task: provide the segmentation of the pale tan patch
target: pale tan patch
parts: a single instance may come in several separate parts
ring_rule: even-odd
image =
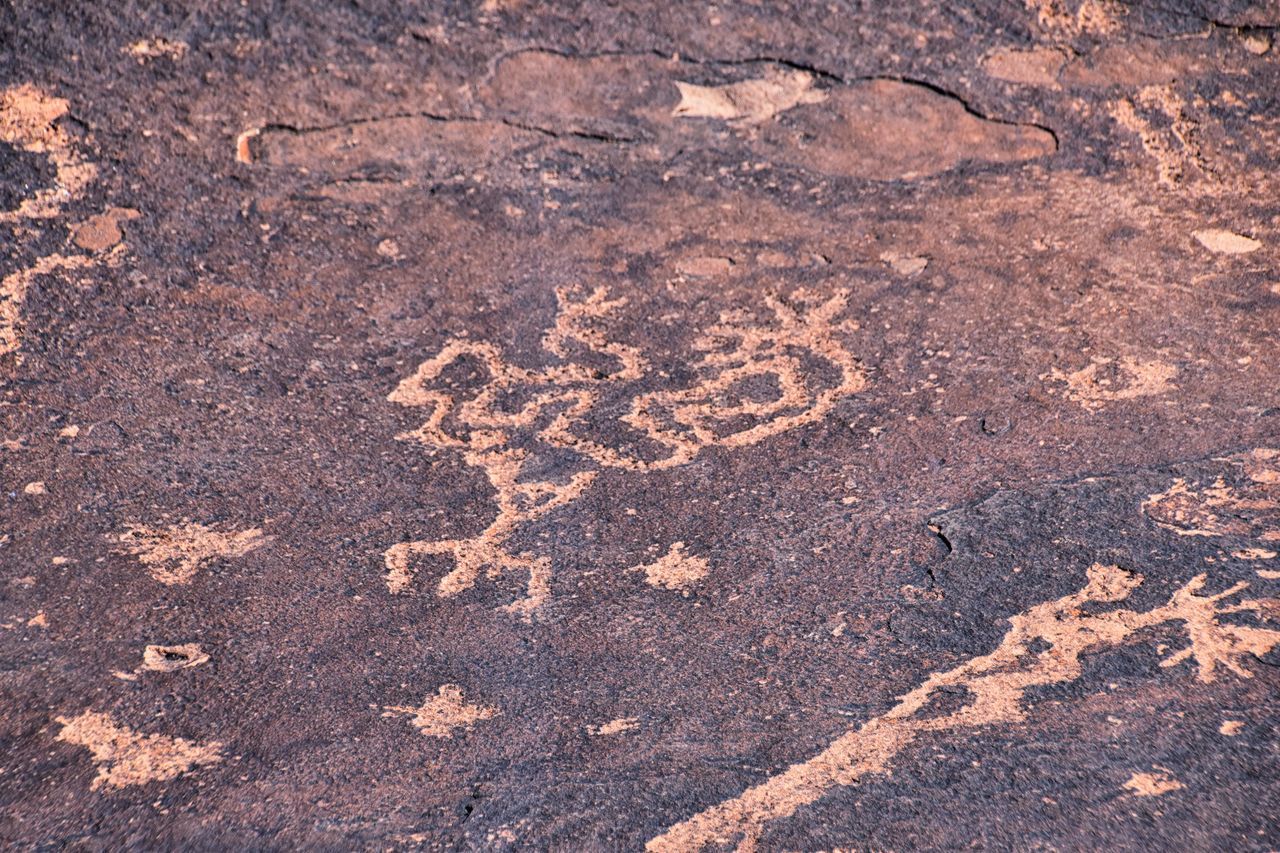
[[[647,843],[646,849],[658,853],[687,853],[711,844],[739,843],[739,849],[751,850],[768,822],[793,815],[801,808],[822,798],[835,787],[851,785],[867,775],[886,772],[895,756],[923,734],[1019,722],[1025,718],[1024,697],[1031,688],[1074,681],[1082,675],[1084,657],[1141,640],[1147,629],[1171,623],[1185,625],[1189,646],[1162,663],[1166,667],[1193,658],[1200,682],[1213,682],[1218,665],[1247,678],[1252,675],[1242,667],[1243,658],[1264,654],[1280,645],[1280,631],[1222,623],[1217,617],[1276,606],[1275,600],[1245,600],[1230,606],[1221,602],[1249,586],[1241,582],[1214,596],[1199,596],[1207,578],[1202,573],[1188,582],[1164,604],[1144,612],[1125,609],[1099,610],[1096,605],[1123,603],[1142,582],[1143,576],[1098,563],[1087,569],[1088,584],[1078,592],[1034,606],[1010,619],[1010,628],[995,651],[974,658],[954,668],[931,675],[884,714],[835,739],[826,749],[736,796],[679,823]],[[967,694],[968,704],[941,716],[921,716],[934,698]]]
[[[1248,108],[1248,105],[1232,92],[1229,90],[1225,89],[1221,92],[1219,97],[1222,103],[1230,107],[1243,110]]]
[[[471,729],[475,723],[500,715],[496,708],[464,702],[461,687],[455,684],[444,684],[438,690],[437,694],[426,699],[420,707],[384,706],[383,717],[390,717],[403,714],[412,716],[411,724],[425,735],[440,738],[450,738],[457,729]]]
[[[1226,230],[1213,228],[1200,230],[1193,232],[1196,240],[1212,252],[1223,254],[1242,254],[1254,252],[1262,247],[1262,243],[1253,238]]]
[[[189,50],[189,45],[183,41],[166,39],[158,36],[153,38],[140,40],[131,44],[121,51],[136,58],[141,62],[160,57],[168,57],[176,61],[182,59]]]
[[[1177,478],[1166,491],[1150,495],[1142,505],[1143,510],[1159,525],[1183,536],[1218,536],[1249,533],[1250,526],[1238,516],[1240,510],[1264,510],[1276,508],[1275,502],[1264,499],[1243,498],[1220,477],[1209,486],[1193,490],[1184,478]]]
[[[1255,483],[1266,485],[1280,485],[1280,449],[1270,448],[1257,448],[1247,452],[1231,457],[1231,461],[1236,462],[1242,466],[1247,476]]]
[[[64,99],[50,96],[27,83],[0,91],[0,140],[28,152],[44,154],[55,168],[54,186],[39,190],[31,197],[23,199],[18,208],[8,211],[0,211],[0,222],[13,222],[22,219],[42,219],[57,216],[65,203],[78,195],[97,174],[95,165],[83,161],[73,148],[71,137],[53,123],[67,113],[70,104]]]
[[[41,610],[33,617],[26,622],[26,627],[34,627],[47,628],[49,625],[49,621],[45,612]]]
[[[42,481],[34,481],[26,484],[23,489],[23,493],[29,495],[43,495],[47,493],[46,484]]]
[[[1263,579],[1280,579],[1280,570],[1264,570],[1260,569],[1256,570],[1256,574]]]
[[[1122,127],[1137,135],[1146,153],[1156,162],[1158,183],[1171,188],[1181,185],[1192,173],[1209,179],[1215,177],[1215,171],[1209,163],[1196,139],[1199,134],[1199,125],[1191,116],[1186,104],[1172,84],[1143,86],[1139,91],[1135,100],[1122,99],[1113,103],[1109,109],[1112,118]],[[1168,128],[1161,129],[1138,113],[1138,107],[1161,116]]]
[[[1243,721],[1229,720],[1223,722],[1219,728],[1219,732],[1225,736],[1236,736],[1240,734],[1243,729],[1244,725]]]
[[[820,103],[827,98],[824,92],[813,88],[814,79],[810,74],[796,70],[779,70],[759,79],[743,81],[720,86],[705,86],[679,81],[675,82],[680,94],[680,101],[672,112],[672,116],[686,118],[710,118],[754,124],[761,123],[799,105]]]
[[[526,4],[527,0],[482,0],[480,7],[481,12],[487,14],[491,14],[519,9]]]
[[[144,650],[142,670],[168,673],[187,668],[198,666],[209,661],[210,658],[196,642],[169,646],[157,645],[147,645]]]
[[[412,582],[412,558],[421,555],[448,555],[455,565],[437,584],[437,595],[449,598],[473,587],[483,572],[493,579],[510,572],[527,572],[526,596],[503,609],[529,620],[550,594],[551,564],[549,558],[510,552],[504,543],[518,527],[577,500],[605,468],[647,473],[687,464],[707,447],[742,448],[826,417],[838,400],[864,389],[866,374],[839,337],[855,326],[836,320],[847,304],[845,290],[823,299],[800,289],[785,300],[769,294],[762,300],[772,317],[762,320],[743,312],[728,312],[697,336],[694,345],[700,356],[692,362],[693,384],[636,394],[618,420],[649,444],[646,456],[633,445],[613,445],[595,440],[588,419],[611,391],[655,373],[640,349],[611,339],[605,328],[625,299],[611,300],[603,287],[586,294],[566,288],[558,290],[559,310],[553,327],[545,332],[541,347],[559,362],[536,370],[509,363],[495,345],[458,336],[422,364],[387,397],[390,402],[429,409],[428,419],[419,429],[397,436],[433,448],[456,449],[467,464],[483,470],[495,492],[496,516],[482,533],[468,538],[399,543],[384,551],[388,590],[399,594]],[[524,468],[537,448],[569,450],[583,467],[554,479],[523,479]],[[473,362],[488,374],[483,389],[468,399],[457,399],[453,390],[437,390],[446,369],[460,362]],[[801,355],[829,365],[835,376],[821,384],[811,379]],[[772,382],[771,399],[734,392],[752,379]],[[523,402],[513,410],[501,401],[517,394]]]
[[[1094,357],[1089,365],[1068,374],[1055,368],[1050,373],[1041,375],[1041,379],[1065,383],[1067,397],[1088,409],[1097,409],[1112,402],[1162,394],[1177,390],[1172,381],[1177,374],[1176,366],[1157,360],[1144,360],[1128,357],[1118,359]],[[1113,374],[1110,365],[1115,365]]]
[[[1273,525],[1280,525],[1280,468],[1273,449],[1262,448],[1229,457],[1225,460],[1237,468],[1248,480],[1235,486],[1231,485],[1221,475],[1208,485],[1188,482],[1186,478],[1176,478],[1165,491],[1150,495],[1141,505],[1142,511],[1161,527],[1183,536],[1256,536],[1263,541],[1273,541]],[[1237,556],[1270,551],[1265,548],[1239,550]]]
[[[68,256],[53,254],[38,259],[31,267],[6,275],[0,283],[0,355],[16,351],[22,342],[19,332],[21,307],[30,286],[36,277],[65,269],[83,269],[93,265],[96,261],[88,256]]]
[[[1053,88],[1058,88],[1058,75],[1069,57],[1064,50],[1051,47],[1035,47],[1027,49],[1001,48],[987,55],[982,61],[982,68],[989,75],[997,79],[1021,84]]]
[[[1134,796],[1143,797],[1159,796],[1185,788],[1183,784],[1171,776],[1167,771],[1157,768],[1155,772],[1134,773],[1123,787],[1131,791]]]
[[[922,272],[928,267],[929,261],[928,257],[903,254],[895,251],[888,251],[880,254],[879,259],[900,275],[911,276]]]
[[[1106,35],[1117,31],[1121,26],[1121,20],[1126,13],[1125,7],[1113,0],[1078,0],[1073,4],[1071,0],[1025,0],[1025,8],[1036,13],[1039,25],[1043,28],[1069,35],[1081,34]],[[1071,5],[1075,5],[1075,12],[1071,11]]]
[[[60,429],[58,434],[60,438],[65,438],[72,439],[77,437],[82,429],[78,425],[72,424]]]
[[[380,241],[376,248],[377,253],[381,256],[393,260],[398,260],[404,257],[397,242],[392,239],[385,239]]]
[[[678,260],[675,265],[676,271],[682,275],[693,277],[715,277],[730,274],[734,269],[734,263],[731,258],[716,256],[698,256]]]
[[[133,526],[115,537],[128,553],[135,554],[143,565],[147,566],[153,579],[165,584],[188,584],[202,566],[213,559],[241,557],[270,541],[271,537],[264,536],[258,528],[237,532],[222,532],[198,523],[186,522],[162,528],[152,528]]]
[[[1256,56],[1260,56],[1264,55],[1270,51],[1272,47],[1272,41],[1270,36],[1266,32],[1258,31],[1246,31],[1241,36],[1241,44],[1248,52]]]
[[[86,711],[73,718],[59,717],[55,720],[63,726],[56,738],[60,741],[86,747],[91,751],[98,773],[90,788],[95,790],[105,785],[110,788],[122,788],[127,786],[167,781],[198,766],[214,764],[221,760],[223,744],[219,742],[204,744],[157,734],[142,735],[116,723],[108,714]]]
[[[688,593],[696,583],[706,577],[709,571],[709,563],[703,558],[684,554],[684,542],[675,542],[666,554],[652,563],[635,567],[636,571],[644,571],[647,583],[651,586]]]
[[[110,207],[106,210],[73,227],[73,240],[80,248],[94,252],[104,251],[118,244],[123,238],[123,232],[120,226],[121,221],[137,219],[140,215],[138,211],[128,208]]]
[[[591,734],[599,736],[612,736],[636,730],[639,728],[639,722],[637,718],[631,717],[614,719],[597,727],[588,728]]]
[[[1264,560],[1273,559],[1277,556],[1277,552],[1262,548],[1249,548],[1237,550],[1232,552],[1232,556],[1239,559],[1250,560]]]

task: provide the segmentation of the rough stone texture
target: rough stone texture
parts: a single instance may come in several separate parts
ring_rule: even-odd
[[[0,11],[0,839],[15,848],[486,849],[1274,849],[1280,846],[1280,452],[1280,179],[1280,6],[1268,0],[669,4],[581,2],[79,4],[21,0]],[[208,661],[140,668],[146,650],[188,644]],[[454,720],[425,734],[416,718]]]

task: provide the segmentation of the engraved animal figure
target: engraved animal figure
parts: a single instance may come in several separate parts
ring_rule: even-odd
[[[537,368],[515,366],[491,343],[455,337],[389,394],[389,401],[429,411],[421,427],[398,437],[436,448],[458,450],[467,464],[483,469],[494,492],[497,515],[479,535],[463,538],[413,541],[394,545],[385,552],[386,581],[393,594],[410,587],[415,556],[446,555],[454,566],[438,583],[437,594],[446,598],[473,587],[482,572],[493,578],[511,572],[528,573],[526,597],[504,608],[527,619],[550,594],[550,559],[509,550],[508,541],[518,528],[576,500],[605,468],[645,472],[685,465],[707,447],[741,448],[825,417],[838,400],[865,388],[866,374],[840,338],[857,326],[839,320],[847,305],[847,293],[839,290],[824,300],[800,289],[786,299],[768,295],[763,301],[770,314],[763,322],[741,312],[727,313],[695,338],[694,382],[650,391],[654,379],[664,379],[639,349],[611,339],[604,328],[613,313],[627,303],[598,288],[588,293],[566,289],[557,290],[559,310],[554,326],[543,335],[541,347],[555,363]],[[468,399],[442,388],[446,371],[464,360],[477,364],[486,375],[481,389]],[[621,393],[625,412],[613,420],[614,431],[640,439],[625,443],[592,436],[588,415],[597,414],[605,397],[615,402]],[[580,468],[559,478],[530,474],[527,462],[551,448],[571,452]],[[747,390],[762,383],[772,390],[763,393]]]
[[[886,772],[895,756],[922,734],[1021,721],[1026,715],[1023,703],[1028,688],[1073,681],[1082,675],[1082,656],[1140,641],[1141,630],[1179,621],[1187,634],[1187,646],[1162,660],[1162,668],[1194,659],[1200,682],[1213,682],[1221,667],[1241,677],[1252,677],[1244,662],[1280,646],[1280,631],[1219,621],[1219,615],[1274,612],[1280,601],[1269,599],[1225,602],[1249,586],[1244,581],[1210,597],[1198,595],[1207,580],[1203,573],[1191,579],[1164,604],[1143,613],[1121,608],[1096,612],[1083,606],[1123,602],[1143,581],[1142,576],[1116,567],[1096,564],[1088,569],[1088,582],[1082,590],[1035,606],[1010,618],[1010,628],[995,651],[971,659],[953,669],[932,674],[885,713],[834,739],[824,750],[734,797],[680,822],[646,844],[651,853],[692,852],[709,845],[736,843],[738,850],[752,850],[766,825],[824,797],[832,788],[849,785],[870,774]],[[941,691],[955,692],[960,687],[971,697],[964,707],[943,716],[920,716]]]

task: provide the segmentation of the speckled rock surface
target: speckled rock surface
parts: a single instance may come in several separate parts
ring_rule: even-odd
[[[1280,7],[1274,2],[1036,0],[956,4],[804,3],[215,3],[15,3],[0,15],[0,843],[16,849],[842,850],[959,848],[1272,850],[1280,845],[1280,179]]]

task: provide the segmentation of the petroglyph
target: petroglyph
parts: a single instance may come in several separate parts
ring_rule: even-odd
[[[409,715],[413,726],[425,735],[440,738],[450,738],[457,729],[471,729],[475,723],[493,718],[500,713],[494,708],[465,702],[460,686],[446,683],[439,688],[436,695],[428,697],[420,707],[384,706],[383,717],[393,717],[399,715]]]
[[[1207,575],[1197,575],[1175,592],[1166,603],[1144,612],[1118,608],[1104,611],[1096,606],[1123,602],[1143,583],[1142,576],[1111,565],[1094,564],[1087,571],[1087,583],[1080,591],[1035,606],[1010,618],[1010,628],[994,652],[973,658],[951,670],[935,673],[906,695],[892,709],[837,738],[822,752],[722,803],[681,822],[646,844],[655,853],[694,852],[710,844],[738,843],[738,850],[750,850],[769,821],[790,816],[803,806],[819,800],[835,787],[849,785],[868,775],[886,772],[902,750],[922,735],[1019,722],[1027,716],[1024,698],[1030,688],[1074,681],[1082,675],[1082,657],[1139,642],[1148,628],[1182,623],[1189,644],[1160,663],[1166,668],[1192,659],[1200,682],[1214,682],[1220,667],[1246,678],[1251,676],[1245,662],[1280,646],[1280,631],[1220,621],[1218,617],[1251,612],[1261,614],[1280,603],[1274,599],[1225,602],[1249,586],[1240,582],[1215,595],[1201,596]],[[967,705],[940,716],[921,716],[936,698],[967,693]]]
[[[142,735],[116,723],[109,715],[88,710],[73,718],[59,717],[55,720],[62,725],[57,740],[89,748],[99,772],[91,784],[92,791],[105,786],[115,788],[167,781],[195,767],[217,763],[222,759],[223,744],[217,741],[204,744],[158,734]]]
[[[133,526],[115,537],[126,552],[137,556],[155,580],[168,585],[189,583],[202,566],[213,559],[240,557],[270,541],[270,537],[264,536],[258,528],[237,532],[222,532],[198,523],[186,522],[161,528]]]
[[[619,718],[608,722],[596,727],[589,727],[589,732],[594,735],[599,736],[610,736],[622,734],[637,730],[640,724],[637,718],[629,717],[627,718]]]
[[[690,589],[700,580],[706,576],[709,570],[708,562],[704,559],[683,553],[684,542],[675,542],[667,553],[653,563],[636,567],[636,569],[645,573],[646,581],[650,586],[683,592],[687,595]]]
[[[160,57],[167,57],[175,61],[181,60],[189,50],[189,45],[185,42],[178,40],[171,40],[159,36],[149,39],[142,39],[131,44],[126,48],[122,52],[134,57],[141,63]]]
[[[1134,796],[1143,797],[1158,796],[1179,790],[1185,787],[1182,783],[1172,777],[1168,771],[1162,768],[1156,768],[1154,772],[1144,772],[1134,773],[1124,785]]]
[[[1141,505],[1142,511],[1161,527],[1182,536],[1200,536],[1204,537],[1237,536],[1256,538],[1266,542],[1280,541],[1280,451],[1269,448],[1260,448],[1226,458],[1234,470],[1231,482],[1223,475],[1206,484],[1177,477],[1165,491],[1150,495]],[[1267,548],[1248,548],[1240,551],[1241,559],[1259,559]]]
[[[1158,360],[1144,360],[1128,357],[1118,359],[1094,357],[1087,366],[1069,374],[1055,368],[1039,378],[1066,384],[1066,397],[1093,411],[1112,402],[1162,394],[1176,390],[1171,381],[1177,374],[1177,367]]]
[[[97,175],[97,167],[81,158],[66,130],[55,123],[67,113],[70,104],[64,99],[53,97],[27,83],[0,91],[0,141],[23,151],[44,156],[54,168],[52,186],[36,189],[21,200],[16,208],[0,211],[0,224],[39,221],[58,217],[67,203],[76,198]],[[85,269],[102,262],[114,267],[121,259],[119,237],[108,243],[103,242],[110,234],[110,229],[98,228],[91,219],[83,238],[96,246],[95,251],[110,250],[98,257],[53,253],[39,258],[29,266],[6,275],[0,283],[0,355],[16,352],[21,344],[20,331],[21,309],[29,289],[36,279],[59,271]],[[109,211],[107,215],[125,217],[124,211],[113,214]]]
[[[1124,6],[1110,0],[1079,0],[1074,3],[1070,0],[1025,0],[1026,9],[1036,13],[1038,24],[1047,31],[1070,36],[1084,33],[1098,35],[1104,35],[1116,31],[1120,26],[1120,20],[1125,12]]]
[[[413,579],[413,557],[445,554],[454,566],[437,584],[437,595],[448,598],[472,587],[483,572],[494,578],[514,571],[528,573],[526,597],[504,608],[527,619],[550,596],[550,558],[509,552],[506,543],[516,529],[576,500],[606,468],[648,473],[684,465],[708,447],[742,448],[825,418],[837,401],[866,387],[865,373],[839,337],[857,327],[839,318],[847,306],[844,290],[824,298],[799,289],[787,298],[764,296],[767,319],[730,311],[696,337],[692,384],[644,391],[658,379],[647,358],[635,347],[610,339],[604,329],[611,314],[626,304],[600,288],[586,294],[560,289],[558,318],[542,339],[542,349],[557,362],[537,369],[510,364],[494,344],[454,338],[388,395],[391,402],[429,410],[427,420],[416,430],[397,436],[434,448],[457,450],[467,464],[483,469],[495,493],[496,515],[483,532],[468,538],[414,541],[394,545],[384,553],[387,586],[393,594],[406,590]],[[527,473],[526,464],[548,448],[571,452],[580,467],[571,473],[540,480]],[[467,400],[445,389],[445,371],[460,362],[473,364],[487,375],[482,388]],[[626,412],[607,421],[612,440],[593,434],[591,419],[606,399]]]
[[[1197,140],[1199,126],[1191,117],[1186,104],[1172,84],[1143,86],[1134,99],[1122,99],[1110,104],[1110,115],[1120,126],[1138,136],[1144,150],[1156,162],[1159,185],[1169,187],[1179,186],[1190,174],[1198,174],[1203,177],[1214,177],[1215,171],[1208,162]],[[1156,117],[1156,123],[1140,114],[1139,108]]]
[[[0,212],[0,222],[15,222],[21,219],[42,219],[56,217],[68,201],[78,195],[97,174],[97,167],[83,160],[74,148],[70,137],[64,129],[55,125],[56,121],[67,113],[70,104],[64,99],[49,96],[30,84],[23,84],[0,92],[0,140],[28,152],[44,155],[55,168],[54,186],[39,189],[31,196],[23,199],[16,209]]]
[[[63,270],[85,269],[94,265],[98,260],[89,256],[74,255],[68,256],[55,253],[38,259],[32,266],[7,275],[0,283],[0,355],[16,351],[21,343],[20,330],[21,308],[29,288],[37,277]]]

